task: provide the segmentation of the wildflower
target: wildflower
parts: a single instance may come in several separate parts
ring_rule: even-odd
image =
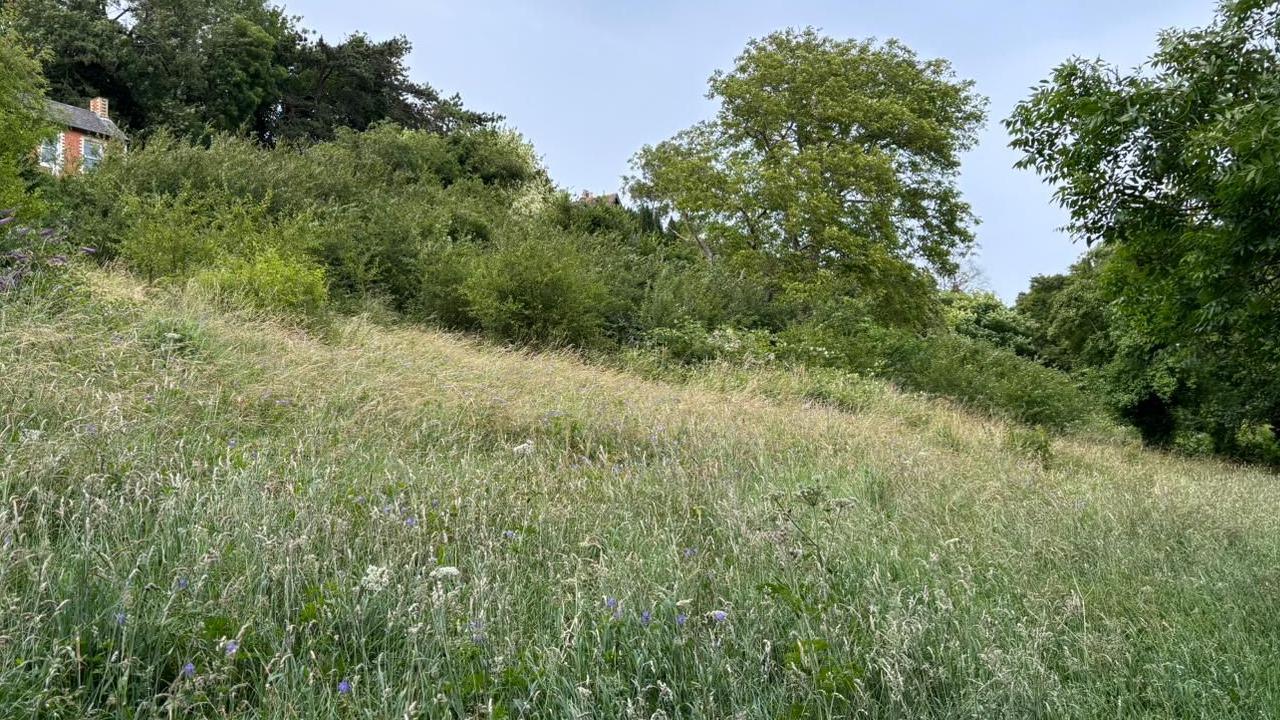
[[[124,626],[127,621],[127,614],[124,612],[117,612],[114,616],[115,622],[117,626]]]
[[[509,530],[504,530],[502,534],[505,539],[509,540],[513,540],[517,539],[518,535],[514,530],[507,529]]]
[[[619,606],[618,600],[612,596],[606,596],[604,600],[605,607],[610,610],[616,610]]]
[[[337,690],[340,695],[345,695],[350,694],[352,687],[350,681],[346,679],[342,679],[337,686]]]
[[[686,547],[683,551],[683,557],[686,559],[691,559],[696,556],[698,552],[697,548],[693,547]]]
[[[385,567],[372,565],[367,566],[365,574],[361,582],[361,587],[375,593],[381,592],[389,586],[391,578],[389,569]]]
[[[430,579],[440,580],[446,578],[454,578],[458,577],[462,574],[458,568],[451,566],[442,566],[433,570],[429,575]]]
[[[683,627],[686,623],[688,619],[688,615],[683,613],[679,613],[675,618],[675,622],[678,627]]]
[[[715,610],[710,613],[710,617],[717,623],[722,623],[727,620],[728,615],[726,611],[722,610]]]
[[[642,626],[647,627],[650,625],[652,618],[650,610],[646,610],[641,613],[640,622]]]
[[[189,586],[189,580],[184,577],[179,577],[176,582],[176,586],[179,591],[186,590]]]
[[[417,523],[416,519],[412,516],[409,516],[403,521],[406,526],[411,528],[416,527]]]
[[[239,644],[237,640],[232,639],[227,641],[224,647],[225,654],[229,657],[234,657],[239,648]]]
[[[196,673],[196,669],[193,663],[187,662],[181,669],[181,675],[186,678],[192,678]]]

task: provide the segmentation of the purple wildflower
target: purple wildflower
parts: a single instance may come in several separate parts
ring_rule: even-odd
[[[604,602],[606,608],[610,610],[617,610],[619,606],[618,600],[612,596],[606,596]]]
[[[406,526],[411,528],[416,527],[417,523],[416,519],[412,516],[409,516],[403,521]]]
[[[722,623],[727,620],[728,614],[725,610],[715,610],[710,613],[710,617],[717,623]]]
[[[640,622],[642,626],[646,627],[650,625],[652,618],[651,612],[648,610],[646,610],[641,613]]]
[[[124,626],[127,621],[127,614],[124,612],[117,612],[114,616],[115,622],[117,626]]]
[[[518,537],[517,533],[513,530],[507,529],[509,530],[504,530],[502,534],[505,539],[510,540],[514,540]]]
[[[698,552],[697,548],[693,547],[686,547],[683,551],[683,557],[686,559],[691,559],[696,556]]]
[[[686,623],[688,619],[688,615],[683,613],[679,613],[675,618],[675,622],[678,627],[683,627]]]
[[[346,695],[351,693],[352,687],[350,681],[346,679],[344,679],[339,682],[337,686],[337,690],[340,695]]]
[[[228,640],[225,645],[225,652],[228,657],[231,657],[235,655],[239,648],[239,642],[233,639],[234,640]]]
[[[189,580],[185,577],[179,577],[176,582],[176,586],[179,591],[186,590],[189,586]]]
[[[190,678],[194,677],[196,673],[196,669],[194,664],[188,661],[181,669],[181,675],[186,678]]]

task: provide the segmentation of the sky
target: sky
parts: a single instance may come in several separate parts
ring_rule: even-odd
[[[712,115],[716,106],[705,97],[707,79],[715,69],[728,68],[750,39],[782,28],[812,26],[839,38],[898,38],[924,56],[950,59],[959,77],[976,81],[976,90],[990,99],[988,123],[977,147],[965,156],[959,185],[979,218],[977,262],[988,288],[1010,303],[1035,275],[1065,271],[1083,249],[1059,230],[1067,216],[1052,203],[1052,189],[1031,172],[1012,169],[1019,154],[1009,149],[1001,121],[1054,66],[1072,56],[1099,57],[1127,68],[1148,58],[1161,28],[1202,26],[1212,18],[1215,0],[652,0],[646,2],[565,0],[366,0],[284,0],[289,13],[303,16],[303,24],[334,42],[359,29],[379,39],[401,34],[412,40],[411,76],[448,94],[459,93],[469,108],[501,114],[535,146],[556,183],[570,191],[616,192],[636,151]]]

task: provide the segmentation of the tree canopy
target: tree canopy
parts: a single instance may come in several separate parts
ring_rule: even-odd
[[[1118,354],[1111,364],[1116,385],[1123,388],[1127,408],[1152,439],[1164,439],[1177,428],[1210,435],[1218,449],[1232,450],[1261,425],[1274,435],[1280,423],[1280,251],[1280,83],[1280,5],[1259,0],[1224,1],[1213,23],[1206,28],[1165,32],[1145,67],[1126,72],[1099,61],[1073,59],[1062,65],[1007,120],[1013,146],[1025,154],[1019,165],[1034,169],[1056,186],[1056,198],[1071,214],[1070,231],[1087,242],[1111,247],[1098,281],[1109,305]]]
[[[162,126],[192,138],[219,132],[250,132],[265,142],[331,139],[341,126],[361,130],[387,119],[409,128],[438,130],[492,124],[497,116],[468,111],[456,97],[444,97],[431,86],[410,81],[406,61],[412,45],[402,36],[378,42],[359,32],[334,45],[313,36],[295,18],[262,0],[11,0],[16,25],[42,55],[51,98],[80,105],[95,95],[110,98],[113,112],[122,125],[144,133]]]
[[[945,274],[955,271],[955,257],[972,245],[975,218],[956,187],[960,153],[972,146],[984,118],[985,101],[975,93],[971,82],[957,80],[946,60],[923,60],[901,43],[834,39],[807,29],[777,32],[750,43],[731,69],[711,76],[708,97],[720,102],[718,114],[657,145],[643,148],[635,158],[630,193],[674,212],[681,234],[699,245],[706,258],[761,273],[777,288],[826,282],[837,293],[902,311],[929,294],[924,270]]]
[[[27,184],[22,176],[23,167],[31,164],[32,151],[49,132],[44,115],[44,80],[40,73],[38,63],[12,27],[12,17],[0,10],[0,208],[22,207],[28,209],[35,200],[27,192]]]

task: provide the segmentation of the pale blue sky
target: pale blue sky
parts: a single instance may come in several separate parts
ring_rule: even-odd
[[[617,191],[634,152],[710,115],[714,106],[703,96],[712,70],[727,67],[749,39],[784,27],[812,25],[838,37],[897,37],[925,56],[950,58],[960,76],[976,80],[978,90],[991,99],[990,118],[978,148],[966,156],[961,184],[980,219],[978,260],[990,287],[1010,302],[1033,275],[1063,271],[1082,249],[1056,230],[1066,218],[1051,202],[1051,190],[1031,173],[1011,169],[1017,155],[1008,148],[1000,121],[1054,65],[1072,55],[1102,58],[1130,66],[1148,57],[1160,28],[1203,25],[1213,16],[1214,0],[672,0],[647,2],[564,0],[472,0],[464,3],[433,0],[285,0],[289,11],[333,41],[358,28],[380,38],[403,33],[413,42],[412,75],[447,93],[460,92],[470,108],[501,113],[537,147],[556,182],[570,190]]]

